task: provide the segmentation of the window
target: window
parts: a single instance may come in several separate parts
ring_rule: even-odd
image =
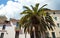
[[[19,23],[17,21],[16,26],[17,28]]]
[[[56,32],[52,32],[52,38],[56,38],[55,33]]]
[[[6,25],[5,26],[4,24],[2,29],[6,30],[5,29]]]
[[[54,11],[53,14],[56,14]]]
[[[57,22],[57,26],[60,27],[60,24],[58,23]]]
[[[60,35],[60,32],[59,33]]]
[[[57,17],[54,17],[55,20],[57,20]]]
[[[49,32],[44,33],[46,34],[46,38],[49,38]]]

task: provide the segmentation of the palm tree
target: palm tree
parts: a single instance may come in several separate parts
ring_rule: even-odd
[[[26,9],[20,14],[24,14],[24,15],[20,20],[21,27],[22,25],[24,28],[24,32],[28,31],[26,32],[30,33],[31,38],[34,38],[34,34],[35,31],[35,35],[36,37],[35,38],[39,38],[40,38],[41,34],[43,34],[47,31],[47,27],[49,30],[53,30],[53,26],[54,28],[55,26],[54,22],[52,18],[49,14],[50,13],[46,13],[43,11],[48,10],[50,9],[46,9],[43,7],[47,5],[48,4],[43,5],[40,9],[39,7],[39,3],[38,3],[34,6],[31,5],[31,10],[29,7],[25,6],[22,7]],[[33,26],[34,28],[36,30],[33,30]]]

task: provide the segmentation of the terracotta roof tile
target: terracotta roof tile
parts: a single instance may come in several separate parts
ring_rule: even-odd
[[[19,22],[19,20],[13,19],[11,17],[10,21],[15,22]]]
[[[3,26],[5,24],[7,26],[11,26],[10,21],[2,21],[4,22],[0,22],[0,26]]]
[[[60,10],[47,10],[44,12],[60,12]]]

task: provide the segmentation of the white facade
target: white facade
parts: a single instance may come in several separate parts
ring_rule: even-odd
[[[52,32],[54,32],[55,33],[55,38],[60,38],[60,11],[56,10],[58,11],[50,11],[50,13],[54,21],[56,26],[55,25],[54,31],[50,31],[49,32],[49,37],[53,38],[54,36],[53,34],[52,36]],[[55,13],[55,14],[52,13],[56,12]]]
[[[15,38],[15,31],[16,23],[15,25],[11,22],[10,21],[11,26],[7,25],[9,26],[6,26],[5,30],[8,32],[3,32],[4,33],[4,37],[2,38]],[[20,34],[19,33],[19,38],[25,38],[25,34],[24,33]],[[1,30],[2,30],[3,24],[0,24],[0,30]],[[27,34],[27,38],[30,38],[29,34]],[[2,32],[0,31],[0,37]],[[22,31],[23,32],[23,28]]]
[[[2,33],[5,33],[4,34],[4,37],[2,38],[16,38],[14,37],[15,35],[14,27],[12,25],[8,26],[10,25],[6,26],[5,30],[7,31]],[[1,23],[0,28],[0,30],[2,30],[3,25]],[[1,37],[1,33],[3,32],[0,31],[0,35]]]
[[[59,11],[55,11],[56,14],[53,14],[53,12],[50,12],[53,19],[56,25],[55,29],[53,30],[55,31],[49,31],[48,29],[49,35],[49,37],[53,38],[52,32],[56,33],[55,34],[55,37],[58,38],[60,38],[60,11],[58,12]],[[10,22],[11,26],[8,25],[8,27],[7,25],[5,30],[8,32],[4,32],[4,38],[15,38],[15,32],[16,22],[11,22],[13,21]],[[19,34],[19,38],[25,38],[25,35],[23,31],[24,29],[22,27],[21,31],[22,29],[22,34]],[[0,24],[0,30],[2,30],[2,25],[4,24]],[[30,38],[30,35],[28,33],[26,37],[29,38]],[[2,31],[1,33],[0,31],[0,37],[1,35]],[[7,35],[7,33],[8,33],[8,34]]]

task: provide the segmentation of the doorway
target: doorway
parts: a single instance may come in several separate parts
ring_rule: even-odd
[[[15,38],[19,38],[19,31],[16,31],[15,34]]]

